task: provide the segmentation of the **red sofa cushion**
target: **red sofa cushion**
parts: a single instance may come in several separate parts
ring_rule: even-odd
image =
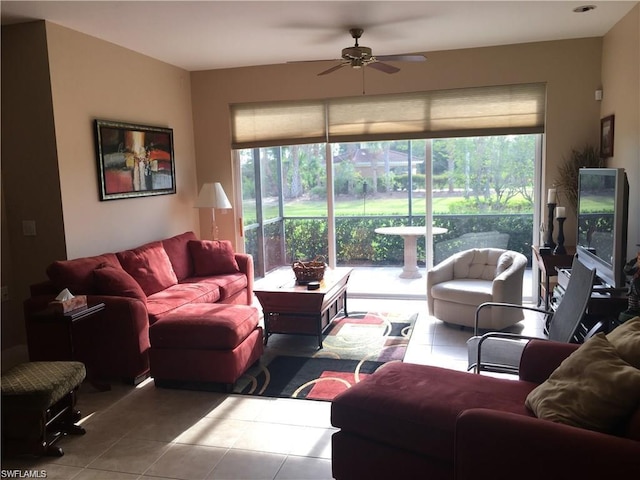
[[[142,289],[135,279],[122,268],[113,266],[108,264],[103,264],[94,270],[94,278],[98,294],[103,295],[111,295],[128,297],[137,299],[141,301],[146,305],[147,297]]]
[[[212,303],[216,302],[220,299],[221,295],[220,289],[215,284],[195,283],[182,283],[171,286],[148,297],[147,302],[147,306],[150,324],[152,324],[165,315],[185,305],[192,303]]]
[[[59,291],[67,287],[72,294],[93,294],[97,293],[94,274],[93,273],[96,268],[102,264],[106,264],[118,267],[119,263],[114,253],[107,253],[106,254],[69,260],[55,261],[47,267],[46,272],[49,278]]]
[[[149,243],[135,249],[118,252],[116,255],[122,266],[140,285],[147,296],[154,294],[171,286],[177,284],[178,281],[170,260],[161,242],[158,241]]]
[[[188,246],[193,259],[195,276],[204,276],[226,274],[239,272],[240,270],[235,258],[235,254],[230,241],[227,240],[215,241],[202,240],[204,241],[189,241]]]
[[[191,349],[204,349],[231,350],[240,344],[258,326],[258,313],[255,307],[240,305],[202,304],[189,304],[175,310],[152,325],[150,329],[150,339],[152,348]]]
[[[332,403],[331,416],[332,425],[350,433],[421,454],[447,461],[453,461],[455,424],[459,413],[470,408],[488,408],[533,417],[524,405],[526,396],[538,385],[532,383],[491,377],[430,366],[401,363],[389,363],[364,380],[337,396]]]
[[[189,231],[161,241],[170,260],[177,278],[180,281],[193,275],[194,270],[192,258],[188,248],[188,241],[193,240],[197,240],[196,236],[193,232]]]
[[[243,273],[219,275],[213,277],[194,277],[186,279],[182,285],[191,284],[201,284],[211,289],[217,289],[220,293],[220,299],[224,300],[229,298],[240,292],[247,287],[248,283],[247,276]]]

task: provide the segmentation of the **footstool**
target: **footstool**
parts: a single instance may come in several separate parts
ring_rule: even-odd
[[[29,362],[18,365],[3,373],[1,379],[2,407],[2,455],[25,454],[63,456],[62,448],[53,446],[58,439],[67,434],[84,434],[86,430],[75,424],[80,418],[80,412],[74,409],[76,400],[75,392],[86,376],[85,365],[79,362],[67,361],[54,361],[50,362]]]
[[[160,387],[216,389],[222,385],[226,391],[230,391],[237,380],[263,354],[263,335],[257,309],[251,306],[201,303],[182,306],[163,317],[150,326],[150,370],[156,386]]]

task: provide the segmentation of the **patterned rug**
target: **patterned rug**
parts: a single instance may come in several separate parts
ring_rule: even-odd
[[[237,382],[234,393],[261,396],[310,399],[330,401],[339,393],[365,378],[388,362],[402,361],[418,314],[370,312],[364,313],[351,312],[349,316],[335,319],[325,332],[322,349],[318,349],[316,336],[274,334],[270,337],[260,362],[252,368]]]

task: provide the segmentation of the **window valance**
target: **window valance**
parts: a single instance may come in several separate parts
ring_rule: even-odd
[[[422,138],[443,138],[467,136],[538,133],[544,132],[546,88],[544,83],[535,83],[381,95],[336,98],[319,100],[249,103],[231,105],[232,145],[233,149],[265,146],[328,142],[346,142]]]

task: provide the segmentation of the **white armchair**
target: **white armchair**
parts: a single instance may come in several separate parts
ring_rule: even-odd
[[[456,254],[443,261],[427,272],[427,294],[429,314],[447,323],[470,327],[474,326],[476,309],[481,303],[492,302],[522,304],[523,277],[527,262],[526,257],[520,253],[508,250],[489,248],[467,250]],[[486,308],[479,320],[480,329],[500,330],[517,323],[523,319],[523,311],[516,309],[496,309]]]

